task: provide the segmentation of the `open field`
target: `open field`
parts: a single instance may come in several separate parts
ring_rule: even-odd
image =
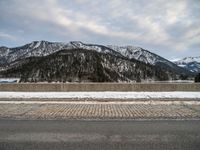
[[[57,92],[78,91],[127,91],[177,91],[200,91],[200,84],[196,83],[68,83],[64,84],[60,83],[17,83],[15,84],[0,84],[0,91],[19,91],[32,92],[30,91],[37,92],[46,92],[53,91]]]

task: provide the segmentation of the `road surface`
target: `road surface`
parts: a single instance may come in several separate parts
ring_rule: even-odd
[[[119,120],[107,121],[106,120],[102,121],[86,120],[87,121],[75,120],[23,120],[4,120],[0,119],[0,149],[3,150],[50,150],[66,149],[69,150],[102,150],[106,149],[113,150],[160,150],[199,150],[200,144],[200,121],[198,120],[183,121],[169,120],[156,121],[151,120],[147,121],[123,121]]]

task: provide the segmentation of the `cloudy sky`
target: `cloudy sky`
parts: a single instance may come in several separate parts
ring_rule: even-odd
[[[10,47],[17,46],[37,40],[59,41],[63,42],[74,41],[82,41],[88,43],[94,43],[108,45],[112,44],[117,45],[130,45],[139,46],[149,50],[169,59],[174,59],[189,56],[200,56],[200,0],[0,0],[0,45],[2,45]]]

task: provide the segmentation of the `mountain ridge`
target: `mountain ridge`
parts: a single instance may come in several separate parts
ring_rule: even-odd
[[[174,63],[181,67],[191,71],[191,72],[198,73],[200,72],[200,56],[195,56],[197,57],[185,57],[182,59],[174,61]]]
[[[108,75],[110,77],[106,81],[110,78],[111,80],[111,75],[114,71],[115,76],[119,76],[113,81],[117,82],[119,80],[128,82],[132,80],[137,81],[145,80],[147,79],[151,80],[144,70],[140,69],[150,66],[152,66],[149,72],[154,73],[154,75],[151,75],[152,80],[161,79],[161,80],[166,79],[177,79],[180,75],[188,76],[192,75],[192,73],[183,68],[180,67],[164,58],[149,51],[139,47],[129,46],[107,46],[95,44],[86,44],[80,41],[72,41],[68,43],[59,42],[37,41],[33,41],[33,42],[26,44],[22,46],[13,48],[1,47],[0,50],[0,56],[1,60],[0,63],[1,69],[5,76],[5,71],[7,71],[19,68],[25,64],[25,67],[29,60],[30,59],[35,58],[36,61],[40,60],[40,58],[45,58],[49,56],[50,59],[52,55],[60,54],[59,52],[64,50],[66,54],[67,50],[70,54],[69,56],[67,53],[67,59],[75,60],[73,50],[80,53],[86,51],[82,54],[88,57],[85,53],[89,53],[93,56],[106,59],[108,62],[107,66],[111,65],[112,67],[106,68],[103,60],[99,61],[102,63],[100,68],[104,73],[101,74],[104,76]],[[117,66],[118,62],[113,60],[121,58],[120,59],[127,62],[123,64],[129,64],[128,69],[134,61],[136,66],[142,67],[136,69],[139,70],[138,75],[134,74],[130,69],[129,72],[132,72],[133,78],[127,75],[128,74],[124,69],[125,77],[119,72],[120,68],[115,69],[115,66],[123,68],[122,66],[118,65]],[[154,68],[158,68],[161,70],[163,77],[159,76],[160,75],[155,75],[156,69]],[[76,61],[80,64],[75,66],[78,68],[82,68],[81,63],[81,59]],[[89,65],[95,69],[93,62],[87,63],[85,64]],[[105,56],[107,55],[112,56],[112,59]],[[64,72],[60,71],[64,77]],[[120,76],[123,76],[123,80],[121,80]],[[96,61],[95,59],[94,63],[98,64]],[[59,62],[61,66],[63,62]],[[44,65],[40,67],[46,68]],[[51,70],[55,72],[55,68]],[[135,70],[135,69],[132,65],[132,69]],[[140,76],[140,73],[145,74]],[[77,53],[76,55],[78,58],[79,56]],[[66,69],[70,68],[68,65]],[[88,58],[89,61],[93,60]],[[90,67],[88,66],[86,70]],[[77,71],[71,69],[75,72]],[[59,59],[59,55],[57,58]],[[114,66],[113,61],[115,64]],[[6,75],[10,76],[9,74]],[[34,68],[31,69],[34,70]],[[35,74],[35,72],[32,73]],[[27,79],[29,75],[28,74]],[[135,77],[139,76],[141,77]]]
[[[130,60],[124,57],[116,57],[111,54],[107,54],[101,53],[94,51],[82,49],[65,49],[44,57],[31,57],[27,58],[23,63],[16,67],[11,68],[2,72],[1,75],[9,77],[20,77],[22,82],[36,82],[51,81],[68,82],[129,82],[140,82],[143,80],[167,80],[168,76],[164,71],[151,65],[148,65],[142,62],[135,60]],[[169,77],[171,75],[169,72]]]

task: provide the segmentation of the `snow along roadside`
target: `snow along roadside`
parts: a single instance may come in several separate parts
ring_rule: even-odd
[[[133,104],[152,105],[200,105],[200,101],[130,101],[126,102],[126,101],[124,102],[120,101],[119,103],[118,101],[112,102],[105,102],[89,101],[0,101],[0,104],[77,104],[81,105],[88,104],[88,105],[91,104],[116,104],[120,105]]]
[[[196,99],[200,99],[200,92],[185,92],[181,91],[171,92],[111,92],[108,91],[104,92],[0,92],[0,98],[18,98],[22,99],[33,98],[40,98],[40,99],[44,98],[48,99],[49,98],[53,98],[60,99],[58,98],[79,99],[83,99],[81,98],[87,99],[85,98],[94,99],[153,99],[151,98],[158,99],[178,98],[185,98]]]

